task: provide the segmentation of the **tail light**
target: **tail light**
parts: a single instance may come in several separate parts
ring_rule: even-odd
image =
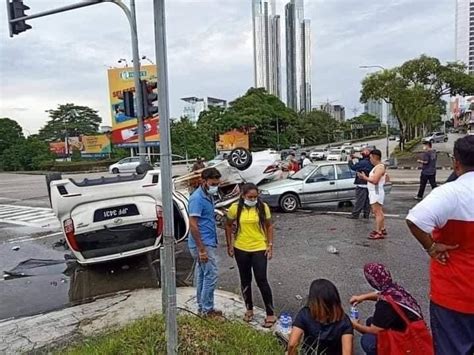
[[[157,205],[156,207],[157,223],[157,237],[159,237],[162,235],[163,229],[163,214],[162,207]]]
[[[72,219],[68,219],[63,222],[64,232],[69,245],[74,251],[79,251],[79,247],[76,240],[75,236],[75,232],[73,220]]]
[[[267,167],[264,171],[264,173],[270,173],[274,172],[278,170],[278,166],[276,165],[271,165]]]

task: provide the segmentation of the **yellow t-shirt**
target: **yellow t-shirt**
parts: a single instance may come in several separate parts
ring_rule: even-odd
[[[249,252],[266,250],[267,247],[265,234],[259,222],[258,212],[256,207],[251,207],[251,208],[244,206],[241,213],[239,229],[235,238],[234,247],[241,250]],[[230,219],[235,220],[237,217],[238,203],[233,203],[229,209],[227,216]],[[267,220],[271,219],[271,213],[267,204],[264,204],[265,212],[265,216]]]

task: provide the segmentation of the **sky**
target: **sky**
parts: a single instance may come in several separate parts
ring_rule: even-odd
[[[36,133],[49,120],[46,111],[66,102],[85,105],[98,110],[104,125],[110,125],[110,113],[108,99],[107,68],[122,66],[116,62],[121,58],[132,59],[128,21],[117,5],[104,3],[93,6],[29,21],[33,29],[9,39],[5,5],[0,5],[0,117],[9,117],[20,123],[27,135]],[[370,70],[359,69],[361,65],[395,66],[422,54],[434,56],[444,61],[452,61],[454,57],[454,34],[455,0],[305,0],[305,17],[311,20],[312,40],[312,77],[313,107],[328,101],[346,106],[346,117],[352,117],[355,108],[359,114],[364,110],[359,101],[361,80]],[[232,100],[242,95],[254,84],[251,4],[251,0],[166,0],[169,84],[171,117],[180,117],[184,106],[180,98],[190,96],[209,96]],[[140,53],[155,61],[153,18],[153,0],[136,0]],[[28,14],[74,3],[82,0],[23,0],[31,9]],[[289,0],[277,0],[277,12],[282,18],[282,44],[284,44],[284,6]],[[285,73],[284,52],[282,52],[282,72]]]

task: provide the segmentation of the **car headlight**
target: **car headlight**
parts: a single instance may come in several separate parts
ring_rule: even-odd
[[[261,190],[260,193],[262,195],[268,195],[271,193],[267,190]]]

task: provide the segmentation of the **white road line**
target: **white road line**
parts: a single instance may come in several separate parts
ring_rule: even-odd
[[[8,205],[0,205],[0,222],[24,226],[42,228],[59,228],[60,224],[51,208],[35,207],[26,206]]]
[[[54,233],[37,237],[23,236],[25,237],[13,238],[8,240],[4,243],[15,244],[20,243],[37,240],[45,239],[57,236],[62,235],[62,232],[56,232]]]

